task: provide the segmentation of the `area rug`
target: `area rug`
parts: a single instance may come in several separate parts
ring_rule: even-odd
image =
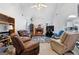
[[[32,40],[42,43],[50,42],[51,39],[53,39],[45,36],[34,36],[33,35]]]

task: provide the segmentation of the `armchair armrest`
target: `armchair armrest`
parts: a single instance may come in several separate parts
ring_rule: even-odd
[[[21,37],[21,39],[24,43],[31,40],[31,38],[27,37]]]
[[[63,54],[65,52],[66,46],[63,44],[53,40],[51,40],[50,43],[50,45],[52,49],[53,50],[59,54]]]

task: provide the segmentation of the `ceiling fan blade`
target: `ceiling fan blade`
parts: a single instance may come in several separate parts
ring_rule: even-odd
[[[40,5],[43,7],[47,7],[47,5],[43,4]]]
[[[37,6],[38,5],[34,5],[30,8],[36,8]]]

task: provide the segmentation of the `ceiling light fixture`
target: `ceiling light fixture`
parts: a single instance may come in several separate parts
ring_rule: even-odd
[[[74,15],[69,15],[68,18],[76,18],[78,16]]]

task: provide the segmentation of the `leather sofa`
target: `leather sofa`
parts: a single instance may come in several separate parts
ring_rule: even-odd
[[[55,40],[57,39],[53,39],[50,41],[50,45],[52,49],[53,50],[59,54],[62,55],[68,52],[68,51],[72,51],[74,48],[77,40],[79,36],[79,34],[75,33],[65,33],[67,32],[63,33],[63,35],[59,38],[61,39]]]
[[[23,42],[21,37],[13,33],[11,36],[11,37],[13,44],[14,48],[15,46],[16,51],[16,55],[37,55],[39,52],[39,42],[36,42],[31,40],[24,42]]]
[[[30,41],[31,39],[29,36],[29,34],[27,30],[21,30],[17,31],[19,36],[20,36],[23,42]]]
[[[17,31],[19,35],[19,36],[24,37],[29,37],[29,34],[27,30],[19,30]]]

